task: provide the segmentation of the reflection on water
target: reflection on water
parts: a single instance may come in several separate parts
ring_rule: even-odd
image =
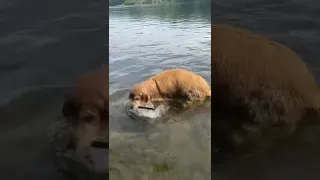
[[[171,123],[148,123],[130,118],[126,113],[124,103],[128,97],[130,87],[163,70],[173,68],[185,68],[201,75],[210,83],[210,6],[206,4],[173,5],[122,7],[110,8],[109,27],[110,77],[110,152],[110,178],[115,180],[122,179],[134,180],[147,179],[160,180],[164,179],[177,180],[181,179],[188,180],[201,179],[205,180],[210,179],[211,173],[210,141],[211,141],[210,103],[189,112],[174,115],[170,118],[176,120]]]
[[[136,7],[114,8],[109,8],[109,39],[110,87],[110,93],[115,92],[116,90],[130,87],[134,84],[141,81],[154,74],[169,68],[185,68],[198,73],[210,81],[210,37],[210,7],[206,4],[199,7],[190,12],[184,10],[184,6],[189,9],[188,5],[173,6],[152,6]]]
[[[107,54],[108,50],[107,44],[108,22],[107,1],[96,1],[74,0],[69,1],[59,0],[0,0],[0,85],[0,147],[0,180],[62,180],[66,179],[58,169],[55,163],[57,157],[53,157],[55,152],[47,138],[48,130],[53,122],[57,120],[61,112],[63,101],[63,94],[69,91],[77,76],[89,70],[106,63],[108,58]]]
[[[215,0],[212,5],[213,23],[228,23],[243,27],[252,31],[257,32],[284,44],[290,47],[300,55],[317,77],[318,83],[320,79],[319,69],[320,65],[319,63],[320,33],[320,6],[319,1],[313,0],[304,1],[300,0],[272,1],[274,0],[244,0],[246,1],[234,0],[227,1],[219,0]],[[319,179],[320,175],[320,158],[319,154],[320,150],[320,128],[319,124],[307,124],[303,127],[292,137],[280,142],[268,152],[264,153],[244,159],[234,159],[224,164],[218,164],[213,160],[212,164],[213,168],[212,177],[219,180],[275,180],[286,179],[290,180]]]

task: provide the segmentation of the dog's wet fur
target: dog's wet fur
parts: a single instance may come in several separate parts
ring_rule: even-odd
[[[155,104],[164,103],[169,104],[175,102],[182,102],[186,105],[188,104],[192,104],[192,102],[202,102],[207,98],[211,96],[211,91],[210,87],[205,79],[198,75],[192,72],[182,69],[170,69],[157,74],[138,84],[134,85],[129,95],[129,99],[131,100],[132,108],[136,108],[155,109]]]
[[[211,28],[212,37],[211,44],[212,84],[213,95],[211,96],[213,108],[212,116],[213,120],[212,127],[213,143],[222,150],[234,152],[239,151],[250,151],[255,148],[266,147],[273,143],[275,139],[286,137],[294,132],[298,123],[313,111],[315,115],[318,115],[320,104],[319,88],[312,74],[309,70],[304,62],[290,48],[248,31],[229,25],[213,24]]]

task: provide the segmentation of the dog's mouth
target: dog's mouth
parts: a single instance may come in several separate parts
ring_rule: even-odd
[[[155,108],[142,106],[138,106],[139,109],[144,109],[151,110],[155,110]]]
[[[97,141],[93,141],[90,146],[91,148],[104,149],[109,149],[109,143],[104,141],[96,140]],[[76,148],[75,144],[71,141],[70,141],[67,146],[66,148],[69,149],[76,149]]]
[[[91,143],[91,147],[102,149],[109,149],[109,143],[108,142],[100,141],[94,141]]]

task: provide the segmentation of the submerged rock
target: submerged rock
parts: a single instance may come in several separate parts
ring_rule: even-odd
[[[155,109],[149,109],[141,108],[131,109],[131,108],[127,110],[129,116],[134,117],[132,118],[139,119],[152,120],[158,118],[163,117],[168,110],[169,108],[168,106],[160,105]]]

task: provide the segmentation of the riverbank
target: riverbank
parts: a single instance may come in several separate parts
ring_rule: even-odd
[[[127,5],[136,5],[151,4],[172,4],[189,3],[197,3],[209,1],[210,0],[200,0],[202,1],[196,0],[109,0],[109,6]]]

